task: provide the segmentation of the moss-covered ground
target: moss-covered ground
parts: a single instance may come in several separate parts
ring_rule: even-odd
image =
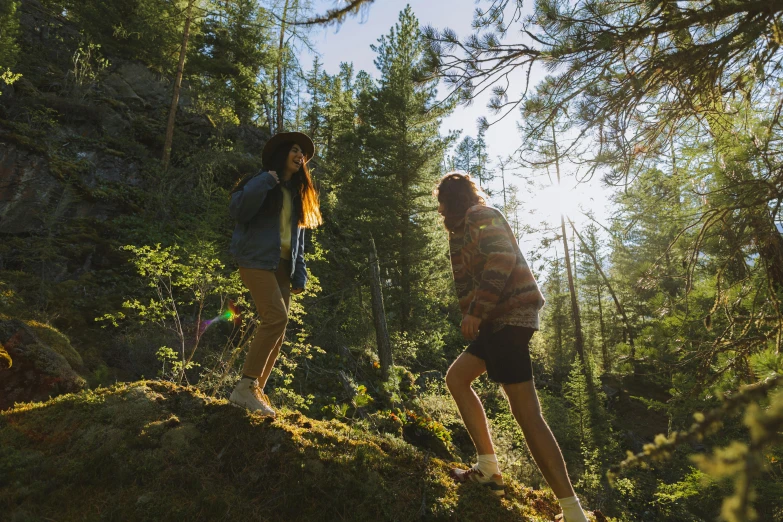
[[[156,381],[143,381],[61,396],[44,403],[20,403],[0,415],[0,519],[16,521],[37,520],[229,520],[322,521],[428,520],[551,521],[559,510],[552,494],[509,482],[505,499],[499,499],[475,484],[455,485],[448,477],[449,463],[421,452],[397,437],[359,432],[338,421],[318,422],[293,411],[281,410],[276,420],[266,419],[188,388]]]

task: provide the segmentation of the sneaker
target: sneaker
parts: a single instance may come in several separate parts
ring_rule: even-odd
[[[501,474],[495,474],[490,477],[485,477],[484,474],[477,468],[473,467],[466,470],[458,468],[451,468],[450,475],[457,483],[475,482],[488,487],[494,494],[501,497],[505,495],[504,484]]]
[[[230,402],[236,405],[259,413],[265,416],[276,417],[276,412],[265,401],[257,380],[251,381],[247,379],[241,379],[232,392],[229,398]]]

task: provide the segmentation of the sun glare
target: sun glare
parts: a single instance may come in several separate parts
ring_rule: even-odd
[[[543,188],[535,193],[531,199],[529,218],[531,225],[545,223],[554,226],[559,225],[562,212],[576,223],[579,223],[585,219],[581,211],[589,211],[595,204],[595,199],[589,186],[585,185],[575,188],[559,187],[554,185]]]

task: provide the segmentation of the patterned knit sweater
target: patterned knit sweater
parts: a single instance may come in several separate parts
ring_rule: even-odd
[[[507,324],[539,329],[539,310],[543,307],[545,300],[519,248],[513,233],[501,212],[494,208],[482,205],[477,205],[468,209],[463,225],[450,233],[450,256],[459,303],[462,313],[481,318],[483,322],[492,322],[496,330]]]

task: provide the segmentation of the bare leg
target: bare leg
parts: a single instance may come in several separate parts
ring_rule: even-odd
[[[495,454],[484,409],[479,399],[471,385],[473,381],[486,371],[486,366],[483,360],[469,353],[462,353],[454,362],[449,369],[446,376],[446,384],[457,405],[461,416],[479,455]]]
[[[536,463],[548,484],[559,499],[574,496],[574,491],[570,481],[562,454],[555,438],[541,414],[540,406],[533,380],[522,383],[503,385],[513,414],[522,430],[529,449]]]

